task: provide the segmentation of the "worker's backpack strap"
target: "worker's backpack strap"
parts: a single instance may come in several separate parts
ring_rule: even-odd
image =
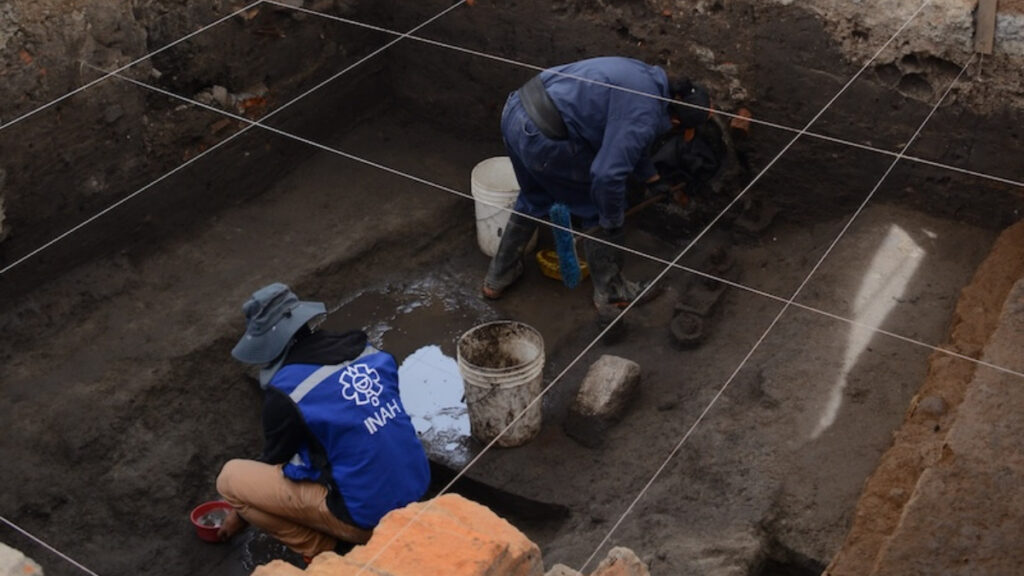
[[[378,352],[373,346],[367,345],[358,357],[340,364],[323,366],[314,371],[295,387],[289,395],[294,402],[298,403],[310,392],[317,386],[339,370],[371,354]]]
[[[568,131],[560,113],[546,90],[539,74],[525,83],[517,92],[527,114],[541,132],[551,140],[564,140],[568,138]]]

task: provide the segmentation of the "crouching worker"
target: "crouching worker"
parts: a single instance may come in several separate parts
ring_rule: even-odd
[[[315,325],[327,315],[324,303],[302,301],[284,284],[274,283],[257,290],[243,306],[247,327],[231,354],[243,363],[260,366],[260,385],[266,390],[262,416],[264,450],[258,460],[233,459],[225,464],[217,479],[217,491],[234,508],[218,532],[222,539],[228,539],[251,523],[308,559],[322,552],[365,543],[379,520],[388,512],[424,497],[429,483],[429,462],[399,396],[398,369],[393,357],[368,345],[366,333],[357,330],[340,333],[318,330]]]
[[[627,280],[623,274],[627,184],[630,179],[645,183],[650,195],[671,198],[669,181],[661,179],[647,152],[660,135],[692,129],[708,121],[710,101],[707,91],[682,77],[670,78],[665,70],[627,57],[599,57],[562,65],[541,72],[508,96],[501,118],[502,137],[520,188],[514,207],[482,285],[482,295],[495,300],[523,274],[523,253],[538,224],[523,214],[542,220],[548,217],[552,204],[564,204],[584,230],[599,225],[596,240],[588,239],[582,244],[593,282],[593,300],[600,320],[609,320],[645,292],[647,284]]]

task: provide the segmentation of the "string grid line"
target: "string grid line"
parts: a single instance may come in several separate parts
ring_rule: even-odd
[[[920,133],[925,124],[934,114],[939,105],[962,75],[973,59],[962,69],[956,80],[947,89],[910,141],[898,152],[886,151],[867,146],[815,134],[807,130],[843,92],[858,78],[883,49],[919,14],[921,10],[931,2],[926,1],[873,58],[825,106],[807,125],[804,129],[798,131],[797,134],[755,178],[726,208],[715,217],[679,254],[673,261],[666,261],[648,254],[645,254],[610,243],[601,239],[593,238],[584,234],[578,235],[618,247],[627,251],[662,263],[667,265],[648,288],[649,291],[669,270],[679,269],[718,281],[786,304],[769,326],[768,328],[680,441],[675,450],[672,452],[644,489],[637,497],[634,502],[618,522],[602,543],[598,546],[595,555],[626,516],[627,516],[637,501],[643,496],[646,488],[650,486],[667,464],[678,451],[710,410],[742,367],[747,361],[790,306],[797,307],[829,317],[837,320],[864,327],[885,335],[891,336],[910,343],[916,344],[1023,377],[1023,374],[973,359],[941,348],[929,345],[875,327],[868,326],[810,306],[805,306],[794,301],[825,259],[874,195],[880,185],[888,176],[899,160],[916,161],[973,175],[988,178],[1016,186],[1024,186],[1022,183],[994,176],[976,173],[924,160],[916,159],[904,153]],[[679,265],[678,262],[801,136],[814,137],[877,152],[895,157],[889,168],[878,182],[874,188],[819,260],[818,262],[789,299],[773,295],[720,278]],[[145,59],[144,57],[128,65],[111,72],[108,72],[101,78],[77,90],[74,94],[98,82],[114,76],[149,89],[203,107],[246,123],[246,127],[188,162],[176,168],[147,185],[135,193],[79,225],[55,240],[13,264],[0,270],[1,275],[15,265],[192,163],[218,147],[256,126],[278,134],[377,168],[390,173],[402,176],[417,182],[464,197],[473,198],[466,194],[346,153],[268,126],[263,123],[273,115],[337,78],[339,76],[405,38],[431,43],[507,62],[528,68],[540,70],[540,68],[528,64],[519,63],[512,60],[496,57],[439,43],[414,36],[412,32],[421,28],[450,11],[464,2],[460,2],[394,40],[372,54],[356,63],[294,99],[258,121],[253,121],[152,86],[151,85],[129,78],[120,73],[133,65]],[[605,333],[613,327],[614,322],[618,322],[633,306],[633,303],[619,314],[618,317],[607,327],[564,369],[555,378],[534,400],[527,410],[558,382],[570,368],[572,368],[590,349],[592,349]],[[440,493],[445,493],[497,440],[491,442]],[[291,8],[302,12],[310,12],[340,20],[341,18],[283,4],[272,0],[262,0],[265,3]],[[761,121],[759,122],[790,131],[795,131],[794,129]],[[199,32],[192,34],[158,51],[162,51]],[[20,118],[1,126],[1,130],[24,118]],[[546,225],[557,227],[544,220],[529,218]],[[522,414],[521,412],[514,421],[502,431],[507,431]],[[719,111],[713,111],[718,114],[730,116],[729,114]],[[36,113],[43,108],[36,109],[28,115]],[[638,93],[648,97],[653,97],[650,94]],[[593,554],[587,562],[587,565],[593,559]],[[263,2],[256,2],[249,7]],[[505,207],[494,206],[507,210]],[[665,98],[655,97],[662,100]]]
[[[910,343],[1024,378],[1024,374],[910,338],[793,301],[797,294],[788,299],[768,293],[710,274],[677,264],[683,253],[674,261],[666,261],[655,256],[613,244],[580,232],[581,236],[615,246],[634,254],[665,264],[671,268],[679,269],[741,289],[779,302],[885,335]],[[462,197],[472,199],[470,195],[392,168],[287,132],[273,127],[260,126],[265,129],[285,137],[291,138],[317,148],[417,182]],[[561,381],[562,377],[596,345],[608,330],[609,326],[553,379],[527,407],[498,436],[510,429],[516,421],[550,390]],[[222,111],[213,107],[127,77],[120,78],[165,95],[198,106],[211,109],[243,122],[253,122],[245,118]],[[496,443],[496,439],[490,443],[474,458],[438,494],[445,493]],[[562,228],[547,221],[519,213],[544,225],[554,228]],[[483,202],[496,208],[513,212],[515,211],[492,203]],[[688,251],[695,243],[691,243],[684,251]],[[620,318],[628,312],[628,308],[620,314]],[[427,512],[429,505],[420,513]],[[703,232],[710,230],[713,223]],[[409,521],[415,521],[419,515]],[[394,537],[400,537],[401,531]]]
[[[12,269],[28,260],[128,201],[149,189],[153,186],[197,161],[208,154],[246,133],[255,126],[265,127],[263,123],[313,93],[365,62],[371,59],[400,41],[402,36],[391,41],[338,72],[267,114],[256,122],[236,115],[234,117],[243,119],[246,123],[245,127],[139,189],[114,203],[37,248],[0,269],[0,277]],[[462,5],[466,0],[459,1],[411,30],[408,34],[428,25],[435,20]],[[121,79],[130,79],[122,74],[123,69],[105,73],[104,79],[115,76]],[[207,109],[222,113],[220,109],[207,106]],[[83,63],[91,68],[101,70],[100,68]]]
[[[256,126],[273,133],[324,151],[450,194],[478,202],[498,210],[517,214],[540,225],[569,232],[583,238],[617,248],[629,254],[707,279],[722,283],[730,287],[781,303],[787,303],[791,306],[860,328],[867,329],[921,347],[979,364],[998,371],[1024,378],[1024,373],[1003,367],[884,329],[861,322],[806,304],[791,302],[785,297],[761,290],[754,287],[677,263],[696,243],[697,239],[691,241],[675,259],[669,260],[597,237],[582,231],[576,231],[541,218],[526,214],[485,199],[478,199],[469,194],[355,155],[295,134],[274,127],[263,125],[244,117],[189,98],[123,75],[116,75],[119,79],[195,106],[217,112],[230,118]],[[713,222],[702,229],[701,234],[708,233],[715,223]],[[752,187],[753,181],[744,191]],[[602,331],[598,340],[606,333]],[[728,211],[728,206],[720,215]],[[660,273],[655,279],[661,279]],[[619,315],[624,315],[628,308]]]
[[[48,103],[15,120],[0,126],[1,130],[101,81],[107,79],[228,19],[258,4],[265,3],[372,30],[398,36],[396,40],[342,71],[265,116],[258,122],[264,122],[272,116],[325,85],[400,40],[405,38],[537,71],[544,69],[535,65],[417,36],[411,33],[438,18],[432,19],[409,32],[403,33],[314,10],[293,6],[274,0],[259,0],[166,46],[113,71],[105,72],[102,77],[66,95]],[[794,128],[784,125],[755,118],[748,118],[720,110],[715,110],[566,74],[558,73],[564,76],[690,107],[709,111],[724,117],[741,118],[747,121],[841,145],[894,157],[896,152],[839,138]],[[131,194],[116,202],[1,269],[0,276],[16,266],[28,260],[158,183],[198,160],[227,142],[221,141],[215,145],[168,172]],[[941,169],[1017,187],[1024,188],[1024,182],[992,174],[975,171],[909,155],[901,155],[902,159]],[[252,124],[229,137],[229,142],[251,128]],[[466,1],[462,0],[443,13],[447,12]],[[210,108],[218,112],[224,112],[219,109]]]
[[[91,576],[99,576],[98,574],[50,545],[33,534],[22,528],[2,515],[0,515],[0,522],[8,526],[36,543],[80,570],[85,573]]]
[[[874,146],[790,126],[753,117],[747,117],[722,110],[699,106],[691,103],[679,101],[560,72],[552,71],[554,74],[642,96],[710,112],[723,117],[743,120],[755,124],[820,140],[886,156],[894,157],[900,153]],[[540,72],[547,68],[521,61],[410,34],[407,39],[465,54]],[[1024,188],[1024,181],[1017,180],[988,173],[979,172],[911,155],[904,154],[900,157],[904,160],[1022,188]],[[277,0],[263,0],[266,3],[346,24],[392,35],[400,33],[389,29],[338,16],[301,7],[290,6]],[[871,57],[871,62],[878,58],[880,52]]]
[[[16,117],[8,122],[0,124],[0,131],[29,118],[40,112],[53,106],[108,79],[116,73],[120,73],[144,61],[204,32],[261,4],[265,0],[257,0],[182,37],[158,49],[148,53],[118,68],[114,71],[106,74],[38,107]]]
[[[835,239],[814,265],[814,267],[786,303],[780,308],[779,312],[722,385],[711,401],[700,413],[669,455],[657,469],[620,517],[611,527],[595,551],[580,570],[583,572],[594,559],[599,550],[605,545],[612,535],[622,524],[654,483],[663,473],[672,460],[676,456],[692,435],[697,426],[705,419],[739,372],[750,360],[767,337],[790,308],[793,302],[818,270],[823,262],[843,238],[853,223],[878,191],[882,184],[899,162],[897,157],[890,165],[862,202]],[[928,116],[914,133],[913,137],[906,143],[904,150],[909,147],[914,138],[918,137],[952,87],[962,77],[974,59],[972,55],[967,64],[948,86]]]

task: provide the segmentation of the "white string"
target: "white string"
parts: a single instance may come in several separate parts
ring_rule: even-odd
[[[891,164],[822,256],[751,348],[666,458],[605,536],[580,570],[584,570],[608,541],[612,535],[654,483],[720,398],[739,372],[746,364],[788,310],[791,305],[860,214],[899,161],[897,157]],[[934,114],[938,107],[974,60],[973,55],[936,103],[929,114],[920,125],[913,136],[903,149],[905,151],[919,135],[921,131]]]
[[[693,245],[697,239],[690,243],[674,261],[666,261],[655,256],[613,244],[599,238],[580,233],[583,237],[615,246],[634,254],[667,265],[666,270],[675,268],[726,284],[733,287],[852,325],[864,328],[903,341],[1024,378],[1024,374],[952,351],[938,347],[806,305],[794,302],[795,295],[787,299],[711,274],[680,265],[678,261]],[[274,133],[303,143],[316,148],[461,197],[472,199],[471,195],[380,164],[270,126],[260,124],[242,116],[234,114],[122,75],[116,75],[121,79],[181,101],[222,114],[252,126],[257,126]],[[610,324],[574,358],[532,401],[473,458],[437,494],[443,495],[476,464],[516,422],[549,392],[603,337],[612,326]],[[708,406],[648,484],[652,483],[701,421],[714,403],[763,340],[764,335],[748,354],[713,401]],[[414,522],[434,504],[432,500],[426,502],[408,524],[395,533],[390,541],[384,544],[378,554],[369,560],[363,569],[375,560]],[[516,212],[541,224],[572,231],[541,219]],[[499,205],[483,202],[493,207],[511,212],[515,211]],[[642,492],[623,516],[627,515],[643,494]],[[620,318],[631,308],[632,303],[616,320]],[[714,222],[701,232],[706,234]],[[658,280],[665,274],[665,270],[654,281]],[[728,206],[722,213],[728,211]]]
[[[712,274],[678,264],[678,260],[695,244],[696,239],[688,245],[676,260],[670,261],[581,232],[576,232],[579,236],[615,247],[640,257],[734,287],[748,292],[852,325],[866,329],[935,351],[943,353],[1024,378],[1024,374],[923,342],[807,305],[790,301],[785,298]],[[360,157],[306,138],[270,126],[260,125],[263,129],[353,161],[396,175],[463,198],[473,199],[471,195]],[[244,117],[214,107],[128,77],[119,76],[119,78],[172,98],[219,113],[241,122],[256,123]],[[572,232],[572,230],[483,199],[474,199],[483,204],[528,218],[540,224]],[[538,397],[538,399],[584,356],[607,333],[603,330],[594,341],[569,364]],[[714,225],[713,221],[701,233],[705,233]],[[502,433],[516,423],[512,422]],[[661,278],[660,274],[655,281]]]
[[[99,575],[61,552],[1,515],[0,516],[0,521],[35,542],[82,571],[92,576],[99,576]]]
[[[247,125],[210,148],[168,172],[131,194],[115,202],[95,215],[78,224],[55,238],[0,269],[0,276],[62,240],[92,222],[174,174],[216,149],[234,140],[255,126],[267,128],[263,123],[307,96],[387,49],[403,39],[399,37],[391,41],[272,111],[256,121],[230,114],[216,108],[204,106],[208,109],[243,120]],[[412,29],[409,34],[429,24],[466,1],[460,0],[460,2],[451,6],[427,21]],[[113,76],[126,80],[132,80],[120,73],[126,68],[122,68],[105,74],[104,79]],[[82,64],[97,70],[102,70],[87,63]],[[145,83],[140,85],[149,87]],[[189,100],[195,104],[199,103]]]
[[[257,123],[242,116],[228,112],[129,77],[119,74],[117,78],[202,108],[217,112],[239,121],[249,123],[251,127],[258,126],[273,133],[290,138],[308,145],[381,170],[396,175],[403,176],[413,181],[467,198],[473,198],[470,195],[369,160],[364,159],[297,135],[269,126]],[[555,384],[568,369],[567,367],[563,372],[535,397],[523,412],[519,414],[459,472],[454,477],[437,495],[445,494],[484,453],[488,451],[507,430]],[[357,574],[362,573],[366,566],[370,565],[414,522],[433,505],[433,500],[429,500],[411,520],[394,534],[391,539],[383,545],[376,555],[369,559]],[[506,207],[486,202],[484,203],[508,211],[513,211]],[[524,215],[538,222],[547,223],[546,221],[528,215]],[[593,341],[587,350],[594,346]]]
[[[324,82],[318,85],[311,90],[307,92],[266,116],[260,121],[254,122],[246,118],[227,113],[221,110],[204,105],[200,103],[183,98],[168,92],[131,79],[117,73],[127,68],[128,66],[122,68],[116,71],[108,73],[104,78],[106,78],[112,75],[116,75],[120,78],[160,92],[170,96],[188,101],[193,104],[201,106],[222,114],[228,115],[244,122],[248,124],[245,129],[235,134],[226,140],[218,143],[218,146],[239,135],[243,132],[255,126],[260,126],[260,127],[285,136],[291,138],[298,140],[318,148],[338,154],[344,157],[364,163],[394,174],[403,176],[412,180],[450,192],[465,197],[470,197],[464,193],[452,190],[447,188],[401,172],[393,169],[376,164],[328,147],[284,132],[262,124],[272,115],[280,111],[289,105],[309,94],[311,92],[321,87],[365,60],[375,55],[403,38],[409,38],[424,41],[435,44],[444,45],[431,41],[423,40],[417,37],[411,35],[411,33],[405,33],[402,37],[395,40],[369,56],[363,59]],[[980,363],[990,367],[1023,376],[1022,374],[1005,369],[997,366],[982,362],[976,360],[944,349],[938,348],[883,330],[873,327],[864,325],[837,315],[822,311],[812,307],[795,303],[793,300],[809,279],[810,274],[797,290],[793,297],[788,300],[737,284],[727,280],[719,278],[715,276],[703,273],[678,265],[678,261],[722,216],[723,214],[727,212],[732,205],[734,205],[739,196],[733,202],[720,213],[717,218],[703,230],[683,251],[673,262],[669,262],[667,268],[657,277],[655,281],[659,280],[670,268],[678,268],[726,283],[748,291],[768,297],[776,300],[785,301],[787,307],[791,305],[829,317],[852,324],[859,325],[877,332],[897,338],[901,340],[920,345],[942,352],[963,358],[963,359]],[[960,170],[955,167],[947,166],[938,163],[916,159],[905,155],[906,145],[901,153],[895,153],[852,143],[828,137],[819,136],[809,132],[805,128],[799,132],[794,140],[781,152],[776,157],[758,176],[758,178],[773,165],[776,160],[791,146],[793,142],[802,135],[817,137],[862,148],[889,155],[895,155],[896,159],[893,164],[893,167],[897,161],[901,159],[906,160],[916,160],[939,167],[960,171],[981,177],[987,177],[1005,182],[1006,183],[1020,186],[1021,184],[1013,181],[1002,179],[989,175]],[[717,399],[728,385],[738,371],[753,353],[767,334],[772,328],[787,308],[783,309],[773,322],[765,333],[755,346],[750,352],[733,374],[719,393],[712,402],[712,404],[707,407],[698,420],[682,439],[678,447],[681,448],[682,445],[696,426],[703,418]],[[561,379],[563,375],[585,355],[603,336],[613,326],[609,325],[604,331],[581,352],[573,362],[569,364],[567,368],[562,371],[534,400],[527,408],[524,413],[536,402]],[[441,493],[446,492],[482,455],[485,452],[494,444],[496,440],[487,445],[469,465],[468,465],[443,489]],[[199,158],[197,157],[191,161],[179,167],[150,184],[146,186],[143,190],[150,187],[158,181],[163,179]],[[812,276],[824,259],[829,253],[839,239],[838,237],[836,240],[815,267],[810,273]],[[266,3],[273,4],[295,9],[297,8],[274,2],[271,0],[265,0]],[[642,254],[644,256],[660,262],[665,262],[662,260],[648,255]],[[840,238],[852,222],[852,218],[840,234]],[[755,182],[751,182],[740,195],[744,194]],[[503,433],[508,430],[511,426],[515,424],[515,420],[510,424],[501,432]],[[620,314],[616,321],[624,315],[632,306],[629,307]],[[429,20],[412,31],[421,28],[430,22]],[[838,93],[836,97],[826,105],[826,108],[832,104],[838,96]],[[548,224],[547,222],[536,218],[530,218],[536,221]],[[820,112],[808,125],[812,124],[821,114]],[[853,217],[855,219],[863,207],[863,203],[861,207]],[[0,270],[0,274],[7,271],[11,266]],[[788,130],[794,129],[776,125],[776,127]],[[525,67],[539,69],[530,65],[520,64]],[[669,460],[678,450],[678,448],[669,456]],[[849,86],[849,82],[840,93],[841,94]],[[319,14],[322,16],[337,18],[329,15]],[[439,17],[448,11],[447,10],[434,18]],[[604,241],[600,239],[591,238],[600,242]],[[644,495],[641,493],[637,498],[637,500]],[[312,12],[312,11],[302,9],[301,11]],[[859,75],[863,72],[864,68],[857,74]],[[870,193],[873,195],[877,187]],[[458,4],[448,9],[450,10],[457,6]],[[447,47],[459,49],[457,47],[449,46]],[[621,521],[621,518],[619,523],[616,523],[616,528]],[[513,61],[507,60],[506,61],[514,63]],[[648,93],[643,95],[651,96]],[[88,85],[82,88],[83,89],[89,86]],[[6,125],[0,127],[1,128],[6,127]],[[584,237],[590,237],[583,234]],[[925,5],[929,4],[926,1]],[[602,542],[602,547],[605,542]],[[370,562],[374,561],[371,558]],[[495,58],[501,60],[505,59]],[[918,133],[921,132],[919,128]],[[917,134],[914,135],[916,139]],[[888,175],[889,171],[885,173]],[[864,201],[866,205],[867,200]],[[612,528],[614,532],[615,527]],[[629,510],[625,513],[628,514]],[[206,152],[213,150],[211,149]],[[485,56],[487,55],[479,54]],[[653,477],[651,482],[653,482]],[[891,165],[890,172],[892,167]]]
[[[719,276],[689,267],[678,263],[679,258],[669,260],[606,240],[581,231],[577,231],[487,200],[475,198],[469,194],[345,152],[317,142],[255,121],[123,75],[115,74],[116,78],[198,107],[209,110],[247,124],[246,129],[258,126],[271,132],[336,155],[445,192],[450,194],[479,202],[495,209],[517,214],[538,224],[566,231],[586,239],[614,247],[636,256],[679,270],[722,283],[731,287],[782,303],[789,302],[786,298]],[[792,306],[854,326],[870,330],[912,344],[983,365],[992,369],[1024,378],[1024,373],[1019,372],[970,357],[880,328],[862,323],[809,305],[793,302]],[[222,141],[188,162],[193,162],[227,141]],[[700,232],[705,234],[713,226],[713,222]],[[690,242],[683,252],[690,250],[695,242]],[[172,174],[168,173],[160,178],[161,180]],[[598,340],[605,334],[603,330]],[[187,163],[174,171],[185,167]],[[137,195],[142,189],[131,196]],[[722,214],[728,211],[727,207]]]
[[[488,451],[492,448],[499,438],[513,426],[518,421],[520,417],[539,401],[549,390],[559,382],[566,372],[574,366],[589,350],[593,348],[600,339],[612,326],[609,326],[593,341],[564,369],[539,393],[521,413],[516,416],[510,424],[509,424],[490,442],[445,486],[441,490],[438,495],[446,493],[477,461]],[[346,158],[367,164],[394,174],[403,176],[410,179],[453,193],[460,196],[467,197],[466,194],[453,190],[447,188],[401,172],[354,156],[309,140],[292,135],[280,130],[264,126],[263,127],[281,135],[295,139],[316,147],[342,156]],[[781,317],[787,308],[783,308],[776,320],[770,325],[768,329],[752,350],[748,354],[736,370],[713,400],[701,415],[698,420],[694,425],[687,433],[681,441],[677,448],[669,457],[669,461],[682,445],[689,437],[692,432],[703,419],[707,413],[720,396],[728,385],[750,357],[759,346],[768,333],[774,326]],[[432,506],[432,501],[428,501],[406,525],[401,528],[398,532],[394,534],[391,540],[383,544],[378,554],[371,558],[361,570],[370,565],[396,540],[397,540],[404,531]],[[123,78],[164,94],[168,96],[184,100],[194,104],[202,106],[218,112],[222,112],[206,105],[200,103],[192,102],[188,99],[158,88],[153,87],[146,84],[127,78]],[[893,334],[893,336],[905,341],[914,342],[926,347],[953,355],[971,361],[977,360],[952,352],[922,343],[914,341],[905,337]],[[880,333],[887,334],[892,334],[887,331],[882,330],[843,318],[833,314],[828,313],[824,313],[824,315],[849,322],[852,324],[860,325]],[[790,300],[785,300],[787,306],[791,305],[812,311],[818,311],[811,307],[797,304],[793,301],[810,277],[808,277]],[[844,87],[843,92],[866,68],[870,63],[863,67],[853,79]],[[1024,377],[1024,374],[1019,374],[1009,370],[986,363],[978,362],[989,365],[1002,370],[1017,374]],[[690,249],[699,237],[690,244],[676,260],[682,257],[683,254]],[[830,253],[835,244],[835,241],[827,252],[823,255],[822,260]],[[685,268],[678,265],[677,262],[671,262],[669,267]],[[808,126],[816,120],[826,110],[822,110],[819,115],[812,119]],[[826,108],[842,94],[842,91],[832,99]],[[250,122],[242,117],[238,117],[228,114],[244,122]],[[701,275],[718,279],[716,276],[701,273]],[[713,223],[701,233],[702,236],[715,223]],[[767,295],[774,299],[783,300],[783,299],[771,295]],[[631,508],[624,514],[623,518],[630,513]],[[649,482],[648,486],[656,479],[657,475]],[[637,497],[637,501],[643,496],[643,492]],[[814,270],[810,273],[812,276],[817,269],[817,265]],[[860,212],[860,209],[853,217],[855,219]],[[667,461],[663,464],[662,469],[667,465]],[[728,211],[728,206],[723,212],[723,214]],[[604,542],[602,542],[598,549],[603,546]],[[872,196],[877,189],[877,187],[872,192]],[[729,284],[736,284],[731,282],[725,281]],[[780,155],[784,153],[787,150],[783,150]],[[750,289],[755,293],[759,291]],[[605,543],[610,535],[605,538]],[[844,231],[849,227],[848,223]],[[664,273],[657,278],[659,279],[665,273]],[[625,314],[628,309],[621,314]],[[843,232],[841,232],[840,237],[842,236]],[[904,151],[907,149],[905,145]],[[896,164],[894,160],[893,166]],[[861,210],[864,208],[862,204]],[[900,159],[897,156],[897,161]],[[765,170],[769,169],[766,166]],[[885,176],[882,177],[884,181]],[[752,181],[751,186],[754,185]],[[659,475],[661,469],[659,469]]]
[[[609,329],[623,317],[639,301],[699,242],[746,194],[775,164],[796,142],[829,108],[888,46],[932,0],[926,0],[915,13],[900,27],[835,95],[808,122],[731,201],[694,237],[672,261],[672,266],[666,266],[644,289],[638,297],[631,302],[607,327]],[[604,335],[603,331],[599,338]]]
[[[256,122],[240,118],[249,125],[197,156],[108,208],[35,251],[0,270],[0,277],[13,267],[102,215],[119,205],[193,162],[207,153],[230,141],[255,126],[275,130],[260,123],[325,85],[350,70],[402,40],[400,36],[380,48],[285,104]],[[466,0],[461,0],[431,18],[410,30],[409,34],[427,25],[465,3]],[[54,552],[93,576],[98,575],[75,562],[58,551],[51,548]],[[36,540],[48,548],[50,547],[19,528],[0,515],[0,519],[25,535]],[[123,67],[115,71],[108,73],[105,77],[116,76],[121,79],[132,80],[119,73],[127,67]]]
[[[416,36],[412,33],[459,5],[455,5],[422,25],[404,34],[384,28],[325,13],[288,5],[272,0],[261,0],[262,2],[377,31],[400,36],[391,42],[263,117],[257,124],[264,122],[269,118],[402,39],[406,38],[445,48],[534,70],[544,70],[538,66]],[[251,122],[246,128],[230,136],[225,140],[160,177],[134,193],[108,207],[1,269],[0,276],[13,268],[43,251],[142,192],[194,162],[214,149],[248,131],[252,126]],[[904,154],[902,158],[934,167],[1018,187],[1024,187],[1024,182],[953,166]],[[895,152],[838,138],[810,132],[805,128],[797,133],[803,135],[884,155],[895,156]],[[102,78],[78,89],[80,91],[137,63],[223,21],[259,3],[257,2],[199,30],[121,68],[104,74]],[[711,109],[631,90],[570,75],[562,74],[576,79],[688,106],[710,111]],[[797,129],[767,121],[743,117],[747,120],[782,130],[795,132]],[[32,112],[26,117],[71,95],[71,93]],[[737,115],[716,110],[715,113],[723,116],[741,118]],[[1,129],[17,121],[0,126]]]
[[[192,32],[158,49],[136,59],[123,66],[92,81],[72,91],[46,103],[7,122],[0,125],[0,131],[28,118],[89,88],[109,78],[115,74],[122,72],[142,62],[222,23],[261,4],[263,0],[258,0]]]
[[[553,74],[571,78],[581,81],[710,112],[721,116],[745,120],[752,123],[825,141],[892,157],[897,156],[897,152],[810,131],[756,118],[743,116],[725,111],[696,105],[655,95],[552,70]],[[414,35],[409,35],[408,39],[478,57],[537,71],[543,71],[548,69],[540,66]],[[992,174],[979,172],[909,155],[902,155],[901,159],[980,178],[998,182],[1017,187],[1024,188],[1024,181],[1016,180]],[[266,3],[355,26],[375,31],[394,35],[400,33],[385,28],[326,13],[285,4],[275,0],[265,0]],[[877,52],[871,60],[877,59]]]
[[[474,199],[471,195],[348,153],[317,142],[273,127],[260,125],[265,129],[274,133],[319,149],[440,190],[463,198]],[[583,232],[575,232],[581,237],[612,246],[646,259],[734,287],[778,302],[787,303],[788,299],[722,277],[685,266],[656,256],[619,245]],[[1023,377],[1022,373],[984,362],[929,344],[804,304],[792,302],[793,306],[859,327],[868,329],[909,343],[985,365],[991,368]],[[119,78],[156,92],[202,108],[217,112],[239,121],[257,125],[251,120],[214,107],[128,77],[119,76]],[[495,208],[518,214],[544,225],[572,232],[572,230],[486,200],[476,199],[482,203]],[[696,242],[692,242],[684,249],[683,253],[691,249]],[[714,223],[701,232],[706,233]]]
[[[1024,372],[996,365],[989,362],[971,357],[955,351],[918,340],[875,326],[871,325],[811,306],[796,302],[790,302],[791,306],[835,320],[842,322],[851,326],[864,329],[899,340],[903,342],[978,364],[997,371],[1024,379]],[[766,292],[716,275],[695,269],[627,248],[622,248],[623,250],[659,263],[667,265],[710,280],[716,281],[737,289],[781,303],[790,303],[787,298]]]

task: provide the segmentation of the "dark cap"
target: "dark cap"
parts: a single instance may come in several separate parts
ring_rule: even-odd
[[[670,87],[672,98],[680,102],[669,103],[669,113],[678,120],[681,128],[692,128],[703,124],[710,117],[710,96],[704,88],[684,78],[672,82]]]

